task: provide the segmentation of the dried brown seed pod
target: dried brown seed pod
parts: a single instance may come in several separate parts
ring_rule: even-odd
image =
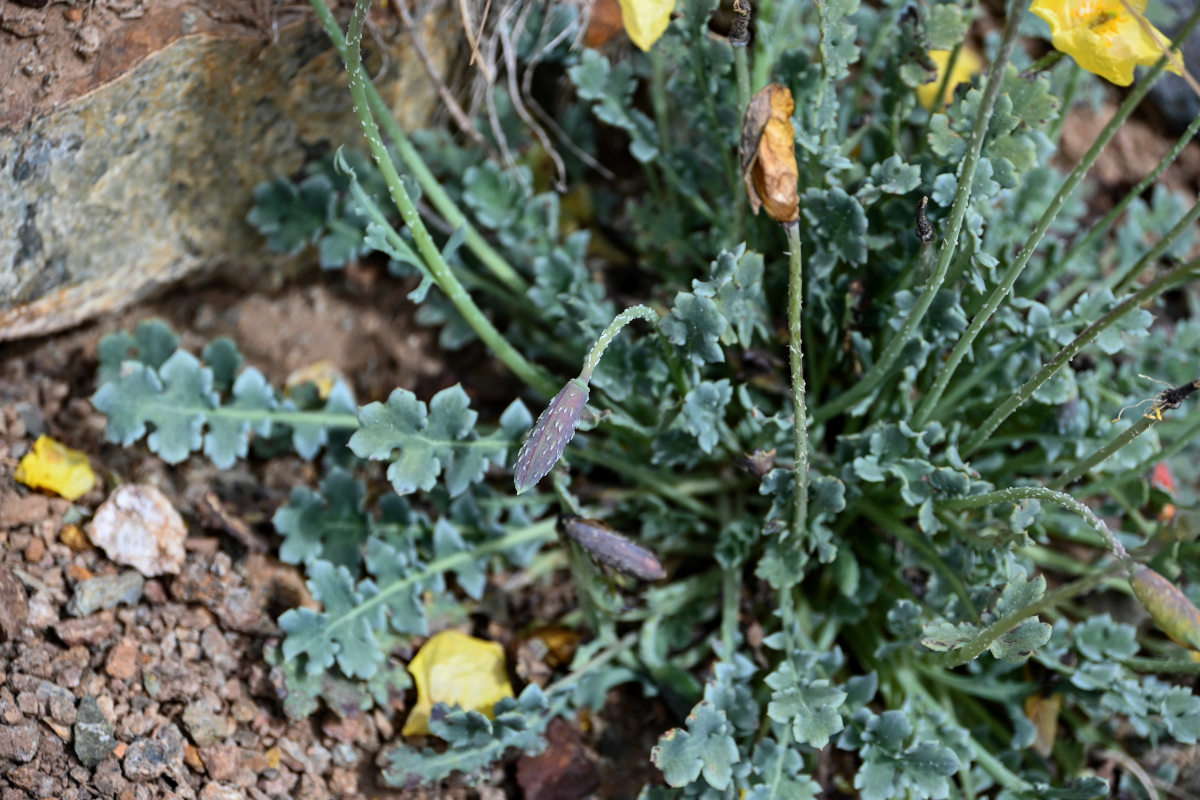
[[[665,571],[656,556],[650,551],[618,533],[601,521],[572,515],[560,517],[559,528],[563,535],[576,543],[596,561],[607,565],[622,573],[646,581],[661,580],[665,575]]]

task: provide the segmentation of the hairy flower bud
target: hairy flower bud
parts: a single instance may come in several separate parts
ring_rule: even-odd
[[[563,534],[581,547],[594,560],[612,567],[618,571],[644,581],[653,581],[666,577],[662,565],[653,553],[614,531],[602,521],[574,516],[565,516],[560,519],[560,529]]]
[[[1131,572],[1130,583],[1133,593],[1155,622],[1173,641],[1184,647],[1200,651],[1200,610],[1172,583],[1159,573],[1142,565],[1136,565]]]
[[[589,388],[579,379],[571,379],[555,397],[542,413],[519,451],[514,469],[516,493],[520,494],[537,484],[552,469],[575,434],[589,396]]]

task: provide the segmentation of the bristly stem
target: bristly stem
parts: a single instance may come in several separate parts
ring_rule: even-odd
[[[365,81],[365,94],[371,112],[379,121],[389,139],[430,202],[451,228],[456,229],[466,226],[465,244],[482,264],[486,267],[509,289],[523,295],[527,288],[527,283],[499,252],[495,250],[468,220],[426,165],[392,115],[391,110],[370,81]],[[347,42],[338,24],[324,0],[309,0],[317,17],[338,54],[345,60],[347,52]]]
[[[1121,199],[1104,217],[1089,228],[1088,232],[1075,243],[1059,258],[1054,266],[1046,269],[1042,276],[1029,288],[1028,296],[1036,296],[1052,280],[1060,275],[1080,253],[1086,251],[1100,238],[1108,233],[1113,224],[1133,201],[1141,197],[1147,188],[1156,181],[1192,141],[1200,130],[1200,114],[1198,114],[1172,148],[1140,182],[1126,193]]]
[[[367,88],[370,82],[361,61],[361,40],[363,28],[371,0],[356,0],[346,38],[345,60],[349,76],[349,84],[355,113],[358,117],[370,150],[388,187],[392,199],[413,236],[414,241],[434,280],[481,339],[509,369],[528,385],[546,396],[553,396],[557,390],[556,382],[543,371],[526,360],[488,320],[450,269],[426,228],[399,175],[383,142],[369,102]]]
[[[1108,280],[1115,295],[1127,290],[1132,283],[1136,280],[1147,267],[1154,263],[1184,234],[1194,230],[1196,220],[1200,217],[1200,202],[1197,202],[1188,210],[1175,226],[1163,236],[1133,265],[1120,277],[1114,276]]]
[[[1100,153],[1162,73],[1168,60],[1163,56],[1128,96],[1112,119],[1105,126],[1091,147],[1072,171],[1050,203],[1015,259],[974,317],[939,370],[934,383],[918,407],[912,425],[918,430],[928,421],[958,366],[971,349],[976,338],[1010,292],[1062,207],[1098,157]],[[1180,37],[1185,37],[1196,22],[1200,20],[1200,7],[1180,32]],[[991,79],[1001,77],[992,74],[987,88],[991,89]],[[1025,3],[1018,2],[1017,7],[1023,10]]]
[[[982,494],[948,500],[937,504],[937,509],[950,511],[976,509],[996,504],[1026,499],[1034,499],[1058,505],[1080,516],[1097,532],[1105,539],[1116,558],[1121,560],[1128,559],[1128,554],[1124,547],[1104,521],[1099,518],[1092,510],[1067,494],[1042,487],[1028,486],[1018,486],[993,491]]]
[[[929,661],[945,669],[951,669],[973,661],[992,645],[996,640],[1013,629],[1024,620],[1057,606],[1100,585],[1114,573],[1125,568],[1124,562],[1114,561],[1108,568],[1062,586],[1046,594],[1040,599],[1024,606],[1000,618],[982,630],[960,649],[935,655]]]
[[[789,348],[794,414],[794,441],[796,453],[794,470],[795,484],[793,531],[798,543],[803,541],[807,527],[809,476],[809,453],[802,336],[803,277],[802,260],[802,245],[797,221],[784,224],[789,246],[789,284],[788,307]]]
[[[593,345],[587,356],[579,377],[584,383],[588,382],[608,346],[618,333],[628,324],[635,319],[643,319],[656,326],[660,318],[657,312],[645,305],[637,305],[626,309],[613,319]]]
[[[1082,460],[1069,470],[1049,484],[1049,488],[1057,490],[1064,488],[1079,478],[1087,474],[1090,470],[1138,437],[1158,421],[1156,416],[1152,414],[1146,414],[1134,424],[1087,457]]]
[[[1015,0],[1001,46],[992,65],[973,127],[970,142],[959,172],[957,187],[943,239],[931,278],[914,304],[900,330],[892,337],[874,365],[854,386],[813,412],[814,421],[819,424],[837,415],[869,395],[887,378],[938,294],[957,248],[959,237],[968,206],[976,170],[1008,62],[1017,40],[1020,23],[1024,15],[1026,2]]]
[[[1060,369],[1068,363],[1081,349],[1128,312],[1145,301],[1174,286],[1187,281],[1200,267],[1200,258],[1170,270],[1135,294],[1127,298],[1085,329],[1070,343],[1064,347],[1019,389],[1000,404],[963,445],[961,452],[964,457],[968,457],[983,444],[1007,417],[1028,399]]]

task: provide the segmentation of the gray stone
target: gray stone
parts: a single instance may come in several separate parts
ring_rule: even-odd
[[[24,587],[7,566],[0,565],[0,642],[10,639],[15,638],[27,621],[29,614],[29,608]]]
[[[256,183],[297,173],[312,153],[344,144],[362,148],[362,135],[352,111],[342,62],[311,15],[294,15],[263,41],[226,29],[212,30],[212,15],[194,13],[177,2],[158,0],[147,5],[146,17],[99,45],[105,66],[80,77],[74,94],[59,90],[46,100],[44,87],[12,71],[0,83],[0,220],[8,235],[0,237],[0,341],[50,333],[135,302],[153,290],[199,270],[226,267],[225,274],[252,285],[285,275],[295,256],[269,253],[263,237],[246,222]],[[435,107],[436,94],[402,31],[383,41],[387,66],[377,83],[385,101],[409,130],[426,123]],[[433,60],[445,75],[455,47],[454,37],[429,34],[445,21],[430,13],[424,38]],[[48,14],[45,25],[59,25],[64,14]]]
[[[143,738],[137,738],[129,745],[123,760],[123,770],[126,777],[132,781],[144,781],[160,777],[167,769],[166,749],[162,743],[154,740]]]
[[[40,738],[37,722],[26,721],[17,725],[7,726],[0,726],[0,759],[25,763],[31,761],[37,754]]]
[[[77,711],[77,720],[74,727],[74,747],[76,755],[84,765],[92,767],[104,760],[114,748],[116,743],[112,728],[103,715],[95,697],[88,695],[80,700]]]
[[[116,575],[97,577],[82,581],[76,585],[73,595],[67,606],[67,611],[77,617],[89,616],[96,611],[115,607],[120,604],[133,605],[140,599],[145,581],[144,577],[136,571],[127,571]]]

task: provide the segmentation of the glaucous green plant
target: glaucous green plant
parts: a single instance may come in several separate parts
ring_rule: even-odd
[[[491,569],[571,570],[583,611],[564,620],[590,633],[567,672],[484,715],[452,710],[431,725],[445,751],[391,744],[384,776],[399,786],[477,770],[512,748],[534,752],[551,717],[603,704],[607,688],[635,681],[680,715],[649,755],[667,784],[647,786],[642,797],[802,798],[853,787],[862,798],[1101,797],[1110,787],[1094,774],[1095,747],[1122,754],[1167,737],[1186,744],[1200,739],[1200,698],[1167,676],[1200,672],[1198,665],[1156,632],[1091,610],[1096,592],[1132,593],[1174,642],[1195,648],[1197,557],[1185,510],[1154,518],[1167,502],[1186,510],[1196,490],[1152,488],[1150,468],[1168,457],[1184,482],[1200,478],[1185,401],[1196,385],[1200,319],[1191,281],[1197,207],[1162,189],[1143,199],[1156,173],[1096,223],[1077,194],[1089,170],[1168,62],[1152,65],[1069,174],[1050,166],[1078,68],[1068,59],[1029,63],[1025,0],[1013,0],[993,26],[974,2],[761,0],[749,44],[718,35],[714,0],[678,0],[676,17],[649,53],[618,57],[567,46],[581,22],[567,6],[501,18],[509,70],[536,69],[559,82],[558,127],[580,149],[607,144],[613,173],[641,170],[637,182],[600,181],[584,161],[564,158],[570,186],[590,200],[591,216],[566,209],[558,193],[537,190],[538,146],[507,167],[436,132],[411,137],[396,124],[360,64],[368,0],[358,0],[345,35],[322,0],[311,0],[345,64],[372,161],[340,157],[334,185],[260,188],[252,220],[282,248],[336,233],[338,257],[376,250],[421,281],[411,298],[451,345],[477,338],[512,374],[514,401],[506,410],[475,410],[460,386],[423,400],[403,389],[360,408],[343,386],[319,406],[277,392],[223,340],[191,357],[157,324],[103,342],[96,406],[109,415],[109,438],[129,445],[141,438],[171,464],[200,449],[223,467],[262,442],[289,441],[307,459],[323,445],[334,462],[318,492],[299,487],[275,518],[285,560],[303,565],[319,609],[293,609],[279,619],[286,638],[270,657],[285,678],[290,712],[374,704],[386,689],[406,686],[391,650],[480,605]],[[752,93],[774,82],[791,93],[799,218],[783,226],[748,212],[739,142]],[[600,519],[656,553],[667,577],[648,586],[598,571],[584,551],[551,549],[558,514]],[[940,79],[929,51],[948,51],[948,73],[971,30],[983,36],[987,71],[929,111],[913,90]],[[371,462],[383,462],[393,491],[366,508]],[[521,98],[494,88],[513,147]],[[417,186],[447,231],[435,237],[416,205]],[[1120,408],[1149,395],[1150,410],[1132,421],[1114,420]],[[533,418],[525,401],[548,412],[510,475]],[[613,592],[613,583],[641,592],[632,607]],[[1140,373],[1178,386],[1154,395]],[[615,333],[635,315],[649,330]]]

